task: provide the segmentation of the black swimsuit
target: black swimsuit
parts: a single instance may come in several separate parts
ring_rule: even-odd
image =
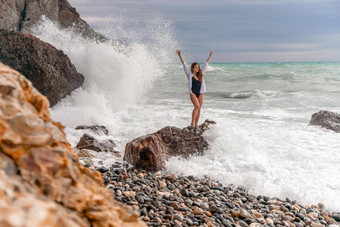
[[[201,82],[200,81],[195,79],[195,77],[192,77],[192,92],[196,95],[197,99],[200,95],[201,86]]]

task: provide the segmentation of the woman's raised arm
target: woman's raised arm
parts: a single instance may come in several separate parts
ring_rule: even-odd
[[[213,51],[210,51],[209,57],[208,57],[206,61],[208,64],[213,53]]]
[[[185,61],[184,60],[181,54],[181,50],[179,49],[177,49],[176,52],[178,55],[182,63],[183,65]]]

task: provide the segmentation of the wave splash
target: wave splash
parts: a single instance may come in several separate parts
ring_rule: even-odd
[[[176,49],[179,45],[175,37],[175,33],[169,21],[159,18],[145,22],[145,24],[139,23],[141,34],[128,28],[124,29],[122,26],[116,27],[105,27],[105,35],[115,40],[111,42],[101,43],[81,37],[70,28],[66,29],[53,22],[48,19],[43,17],[39,23],[33,29],[33,34],[42,40],[51,44],[68,55],[71,61],[76,67],[78,71],[84,75],[85,79],[84,85],[59,103],[53,109],[54,118],[61,121],[70,128],[80,124],[89,124],[97,123],[104,124],[112,121],[114,113],[117,109],[135,105],[143,100],[144,95],[152,86],[153,81],[164,74],[164,65],[172,62],[172,50]],[[148,41],[143,42],[146,34],[160,34]],[[129,43],[113,42],[118,39],[124,40],[129,36]]]

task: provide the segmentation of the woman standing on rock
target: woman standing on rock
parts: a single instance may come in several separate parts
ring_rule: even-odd
[[[199,63],[195,62],[191,64],[191,69],[190,71],[188,66],[184,60],[181,54],[181,50],[177,49],[179,50],[176,51],[183,65],[184,69],[189,81],[189,86],[190,98],[194,106],[194,108],[192,112],[192,117],[191,126],[193,127],[197,127],[200,115],[200,111],[203,104],[204,94],[206,91],[206,87],[204,78],[204,74],[206,70],[211,57],[214,51],[210,51],[209,57],[207,59],[204,65],[201,70]]]

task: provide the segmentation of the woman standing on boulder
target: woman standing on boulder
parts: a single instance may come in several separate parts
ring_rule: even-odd
[[[194,106],[194,108],[192,112],[192,117],[191,126],[193,127],[197,127],[200,115],[200,111],[203,104],[204,94],[206,91],[206,87],[204,78],[204,74],[206,70],[211,57],[214,51],[210,51],[209,57],[207,59],[204,65],[201,70],[199,63],[195,62],[191,64],[191,69],[190,71],[188,66],[184,60],[181,54],[181,50],[177,49],[179,50],[176,51],[183,65],[184,69],[185,72],[188,78],[189,86],[190,98]]]

